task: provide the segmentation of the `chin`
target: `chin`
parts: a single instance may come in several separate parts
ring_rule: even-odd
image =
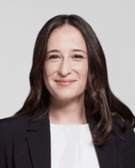
[[[67,94],[66,92],[63,94],[55,94],[54,98],[55,96],[55,100],[67,101],[71,100],[80,99],[81,97],[84,98],[84,94],[80,93],[82,94],[73,94],[73,92],[71,93],[68,92]]]

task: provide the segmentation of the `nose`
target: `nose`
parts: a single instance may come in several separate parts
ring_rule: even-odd
[[[59,75],[63,76],[63,77],[68,75],[71,74],[72,70],[72,66],[70,60],[66,59],[63,59],[61,63],[58,71]]]

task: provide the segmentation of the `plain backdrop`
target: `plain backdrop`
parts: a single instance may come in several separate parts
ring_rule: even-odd
[[[39,31],[46,21],[57,14],[78,14],[90,23],[97,35],[105,52],[108,70],[109,81],[111,88],[115,95],[127,105],[133,112],[135,115],[135,1],[133,0],[62,0],[0,0],[0,118],[4,118],[12,115],[21,108],[29,92],[29,74],[31,67],[34,44]]]

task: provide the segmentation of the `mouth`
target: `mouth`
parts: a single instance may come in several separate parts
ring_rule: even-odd
[[[74,83],[76,80],[55,80],[55,82],[59,85],[65,87],[63,86],[68,86]]]

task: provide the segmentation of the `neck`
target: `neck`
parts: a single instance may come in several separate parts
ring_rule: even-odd
[[[50,120],[51,123],[60,124],[83,124],[87,123],[85,113],[84,99],[78,99],[76,100],[61,101],[57,100],[51,100],[49,112],[49,116]]]

